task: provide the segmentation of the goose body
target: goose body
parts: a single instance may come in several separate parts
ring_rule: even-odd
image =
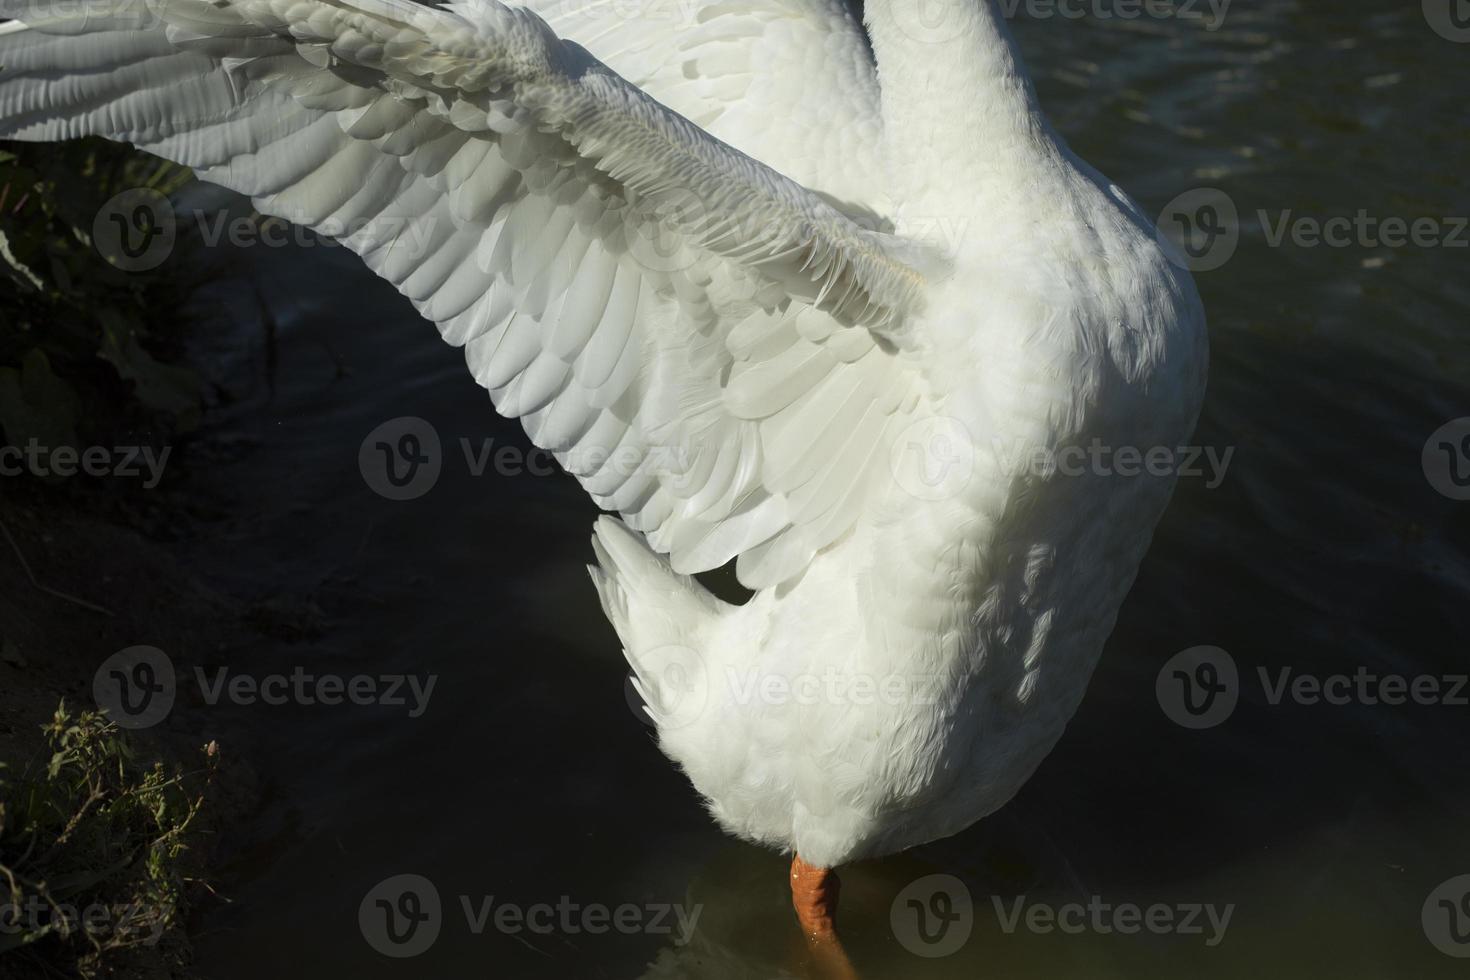
[[[991,0],[947,0],[940,24],[918,20],[907,0],[867,0],[870,42],[839,0],[759,0],[674,4],[694,17],[638,21],[579,0],[538,0],[520,8],[479,0],[426,9],[400,0],[241,0],[92,4],[87,19],[33,0],[0,0],[0,12],[24,22],[0,33],[0,137],[53,140],[92,133],[129,141],[252,196],[259,209],[338,235],[465,350],[474,377],[611,512],[596,526],[594,579],[659,729],[659,740],[727,831],[829,867],[951,835],[1007,802],[1047,754],[1075,710],[1174,483],[1170,472],[1132,475],[1045,465],[1069,449],[1173,450],[1187,441],[1201,402],[1206,360],[1203,316],[1190,278],[1158,246],[1151,221],[1121,191],[1075,157],[1047,123]],[[733,560],[754,597],[738,607],[716,599],[691,576]]]

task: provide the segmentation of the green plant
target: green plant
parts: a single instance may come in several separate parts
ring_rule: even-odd
[[[169,771],[161,762],[141,763],[130,743],[104,714],[86,711],[73,715],[63,702],[43,730],[51,751],[48,761],[34,764],[11,785],[0,770],[0,954],[65,967],[84,977],[98,976],[111,953],[155,943],[179,921],[187,906],[191,847],[200,833],[197,824],[219,758],[216,744],[205,746],[200,771]]]

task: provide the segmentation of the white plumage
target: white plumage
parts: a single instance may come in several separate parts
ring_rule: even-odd
[[[595,582],[659,724],[661,740],[729,831],[829,866],[950,835],[1003,804],[1035,769],[1074,712],[1174,478],[1049,471],[1023,462],[1073,446],[1178,447],[1189,437],[1206,370],[1203,319],[1192,284],[1157,246],[1151,223],[1123,193],[1074,157],[1046,122],[991,0],[948,0],[938,30],[905,0],[867,0],[870,49],[840,0],[698,0],[658,6],[670,16],[626,16],[602,0],[466,1],[435,9],[400,0],[0,0],[0,13],[25,23],[0,30],[0,136],[44,141],[93,134],[130,142],[252,197],[259,209],[340,237],[465,351],[473,376],[611,512],[597,524]],[[754,599],[731,607],[687,576],[734,560]]]

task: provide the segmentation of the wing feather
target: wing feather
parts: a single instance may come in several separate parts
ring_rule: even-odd
[[[437,9],[395,0],[96,0],[81,14],[38,0],[0,0],[0,12],[30,26],[0,32],[0,136],[46,140],[96,134],[127,141],[196,168],[200,176],[250,195],[259,209],[339,238],[435,321],[503,413],[522,418],[532,440],[552,451],[601,506],[618,510],[684,573],[714,568],[738,556],[741,580],[760,588],[799,574],[812,555],[854,525],[880,473],[891,429],[918,397],[916,375],[877,336],[899,328],[922,281],[907,243],[866,229],[831,204],[877,182],[871,154],[841,146],[844,129],[876,126],[876,84],[852,21],[829,0],[753,0],[742,5],[695,1],[699,16],[670,43],[587,21],[584,8],[538,1],[551,23],[630,74],[625,81],[528,11],[479,0]],[[837,32],[848,41],[829,45],[853,77],[819,63],[809,88],[828,101],[832,122],[813,125],[806,150],[783,159],[785,143],[764,141],[748,105],[759,86],[796,77],[802,43]],[[707,133],[650,95],[713,127]],[[821,195],[792,180],[792,172],[814,182]]]

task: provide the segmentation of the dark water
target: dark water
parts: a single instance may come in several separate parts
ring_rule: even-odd
[[[1235,453],[1223,484],[1183,481],[1079,714],[1059,748],[1010,807],[959,837],[844,872],[843,935],[863,977],[1465,977],[1467,963],[1435,950],[1420,915],[1433,889],[1470,869],[1470,707],[1271,703],[1256,673],[1450,675],[1469,670],[1470,505],[1437,493],[1420,466],[1429,434],[1470,410],[1470,281],[1465,244],[1408,247],[1272,245],[1267,233],[1281,217],[1470,215],[1465,97],[1470,48],[1436,35],[1417,3],[1236,1],[1217,30],[1183,18],[1021,20],[1016,24],[1047,109],[1077,150],[1155,212],[1198,187],[1223,191],[1240,213],[1239,246],[1228,262],[1197,277],[1210,317],[1214,369],[1197,442]],[[217,413],[197,482],[231,506],[192,547],[201,574],[320,626],[217,655],[236,671],[438,675],[428,709],[309,706],[197,709],[226,743],[254,746],[273,778],[273,798],[253,844],[221,886],[233,903],[207,920],[199,965],[209,977],[769,977],[802,975],[782,859],[721,836],[624,700],[624,666],[584,573],[593,508],[569,478],[471,474],[458,440],[526,448],[427,325],[341,250],[317,248],[244,252],[280,322],[274,391],[267,390],[264,352],[248,315],[209,352],[238,401]],[[1021,896],[1028,907],[1097,902],[1232,907],[1223,940],[1182,932],[1006,931],[1005,919]],[[425,497],[394,503],[372,492],[358,470],[358,447],[375,426],[410,414],[430,421],[445,445],[443,475]],[[1191,731],[1168,720],[1154,683],[1168,657],[1201,644],[1228,650],[1241,675],[1239,706],[1222,725]],[[380,881],[404,873],[429,878],[444,904],[438,941],[414,959],[385,958],[364,940],[358,906]],[[973,900],[973,934],[953,955],[925,958],[903,942],[906,887],[932,873],[956,876]],[[516,904],[637,905],[643,929],[472,930],[460,899]],[[675,903],[699,912],[687,945],[645,907]],[[1453,925],[1452,911],[1430,903],[1430,931]]]

